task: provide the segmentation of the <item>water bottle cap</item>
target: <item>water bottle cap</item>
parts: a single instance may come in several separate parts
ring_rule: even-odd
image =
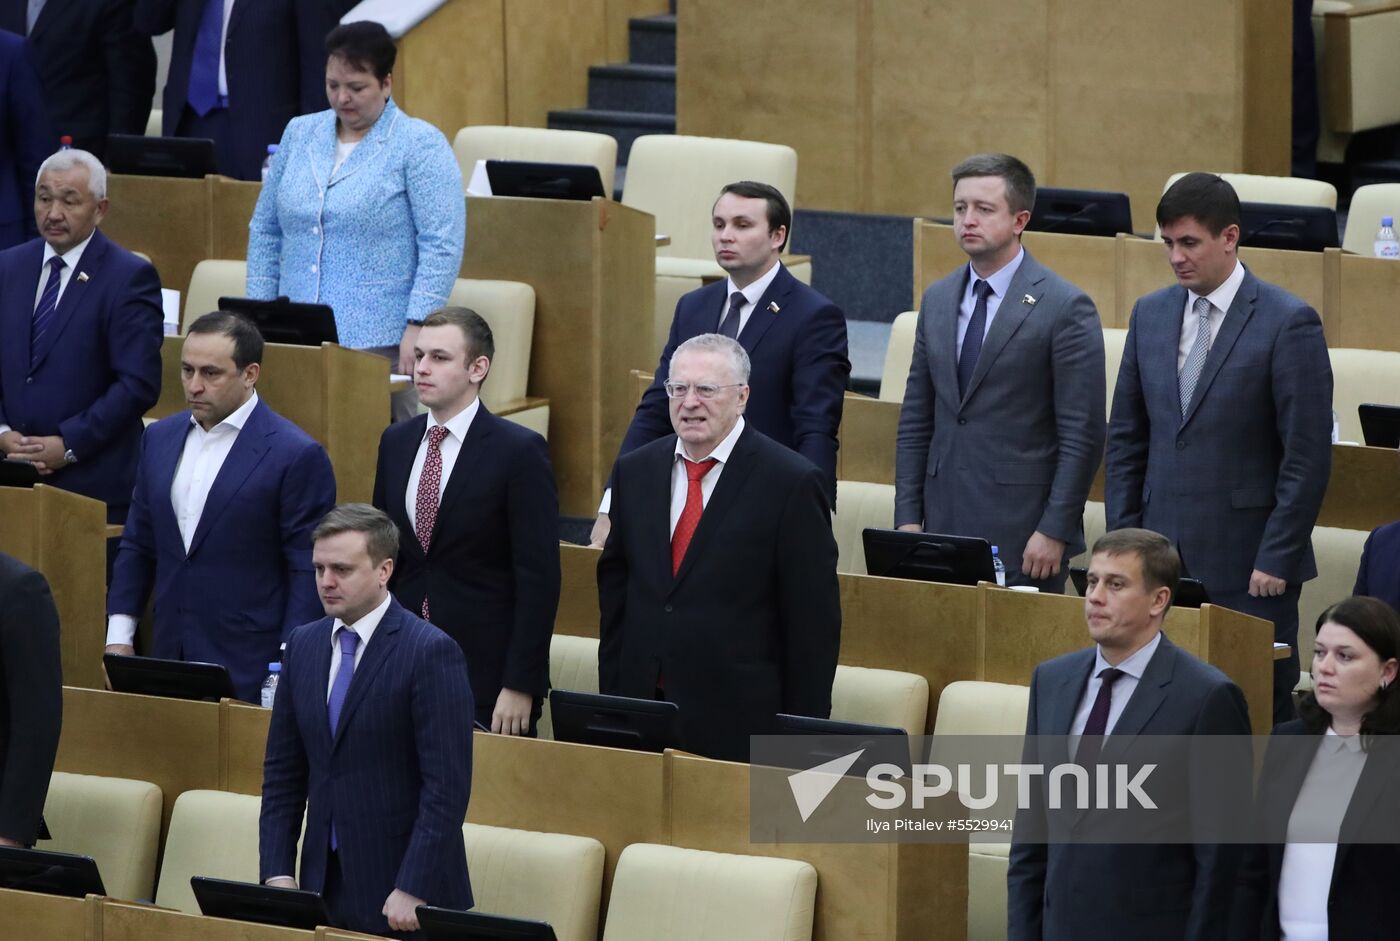
[[[72,136],[68,135],[64,135],[60,137],[60,145],[71,145],[73,141]]]
[[[269,673],[279,673],[282,664],[279,662],[275,662],[273,663],[269,663],[268,667]]]
[[[992,553],[994,556],[998,555],[999,550],[998,546],[994,545],[991,548]]]
[[[279,144],[268,144],[267,147],[267,153],[270,155],[277,153],[279,149]]]
[[[1381,218],[1381,225],[1384,227],[1389,227],[1393,226],[1393,217],[1388,215]]]

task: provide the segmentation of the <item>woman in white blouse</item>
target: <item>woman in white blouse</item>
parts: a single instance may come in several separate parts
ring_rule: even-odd
[[[1253,849],[1242,879],[1235,937],[1291,941],[1354,941],[1397,938],[1396,890],[1400,888],[1400,721],[1400,696],[1395,690],[1400,651],[1400,616],[1386,604],[1371,597],[1353,597],[1331,606],[1319,619],[1312,673],[1315,689],[1300,702],[1298,719],[1275,727],[1260,777],[1257,803],[1266,842]]]

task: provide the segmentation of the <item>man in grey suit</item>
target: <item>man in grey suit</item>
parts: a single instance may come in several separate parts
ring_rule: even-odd
[[[1290,645],[1292,656],[1275,662],[1274,723],[1293,718],[1291,692],[1298,678],[1298,601],[1301,584],[1317,575],[1310,539],[1330,474],[1332,377],[1320,317],[1306,302],[1253,276],[1238,260],[1240,205],[1232,186],[1213,174],[1189,173],[1162,196],[1156,215],[1178,284],[1138,299],[1133,311],[1113,401],[1106,460],[1106,517],[1108,529],[1138,525],[1162,533],[1176,544],[1188,574],[1202,581],[1214,603],[1272,621],[1277,641]]]
[[[1083,550],[1082,511],[1103,451],[1105,363],[1101,322],[1089,297],[1033,259],[1019,244],[1035,200],[1035,178],[1023,161],[1002,153],[969,157],[953,169],[955,233],[970,263],[930,286],[924,293],[897,436],[895,523],[900,529],[982,537],[997,546],[1011,585],[1027,585],[1062,593],[1069,557]]]
[[[1167,538],[1142,529],[1128,529],[1107,533],[1093,546],[1085,602],[1088,633],[1096,646],[1041,663],[1031,678],[1024,763],[1050,768],[1072,763],[1102,771],[1101,764],[1144,760],[1144,750],[1159,762],[1149,792],[1163,801],[1130,832],[1116,828],[1113,813],[1047,811],[1045,777],[1033,777],[1028,800],[1016,816],[1008,870],[1009,941],[1226,940],[1239,844],[1189,843],[1187,834],[1210,834],[1231,808],[1247,807],[1251,766],[1247,748],[1191,749],[1186,735],[1250,735],[1246,704],[1240,689],[1219,671],[1172,644],[1160,631],[1180,576],[1180,559]],[[1209,778],[1208,804],[1164,799],[1201,793],[1191,785]],[[1140,736],[1168,736],[1143,744],[1151,747],[1129,750]]]

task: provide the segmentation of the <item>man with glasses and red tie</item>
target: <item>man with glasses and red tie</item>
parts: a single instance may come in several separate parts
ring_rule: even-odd
[[[605,694],[672,701],[679,707],[683,747],[706,757],[747,762],[750,735],[775,734],[777,713],[828,717],[840,639],[841,611],[836,569],[837,552],[822,473],[810,461],[760,433],[742,417],[750,398],[748,354],[736,340],[707,333],[681,343],[673,354],[665,386],[674,433],[621,456],[613,473],[612,529],[597,568],[600,613],[599,688]]]

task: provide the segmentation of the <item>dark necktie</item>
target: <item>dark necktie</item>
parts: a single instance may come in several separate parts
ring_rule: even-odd
[[[440,490],[443,467],[441,449],[441,444],[449,432],[445,426],[437,425],[428,430],[428,443],[423,466],[418,484],[415,514],[415,534],[425,554],[428,550],[440,503]],[[425,594],[421,608],[421,615],[425,620],[429,620],[429,603]]]
[[[1099,674],[1101,685],[1088,717],[1075,757],[1075,763],[1082,766],[1091,766],[1096,763],[1102,746],[1102,737],[1106,734],[1107,724],[1112,702],[1112,688],[1116,680],[1124,675],[1123,671],[1113,668],[1107,668]]]
[[[346,627],[341,627],[337,632],[340,654],[340,664],[327,701],[328,717],[331,735],[334,739],[353,675],[355,662],[355,654],[361,638],[358,633]],[[339,848],[333,820],[331,826],[331,849]]]
[[[31,336],[31,368],[38,361],[44,349],[40,344],[54,324],[61,282],[61,273],[66,264],[61,256],[55,256],[49,261],[50,273],[34,312]]]
[[[224,0],[206,0],[195,38],[187,91],[187,101],[198,116],[205,116],[219,104],[219,66],[223,41]]]
[[[973,311],[965,333],[957,365],[957,373],[960,398],[964,395],[972,377],[984,340],[988,312],[987,307],[987,299],[991,289],[988,282],[979,279],[974,282],[973,291],[976,298]]]
[[[718,463],[717,459],[711,458],[701,462],[694,462],[683,458],[688,480],[686,502],[673,534],[671,543],[673,576],[677,574],[702,514],[704,506],[701,482],[707,473]]]
[[[742,292],[736,291],[730,297],[730,302],[727,312],[720,325],[718,332],[722,335],[736,340],[740,329],[740,312],[745,303],[745,298]]]

